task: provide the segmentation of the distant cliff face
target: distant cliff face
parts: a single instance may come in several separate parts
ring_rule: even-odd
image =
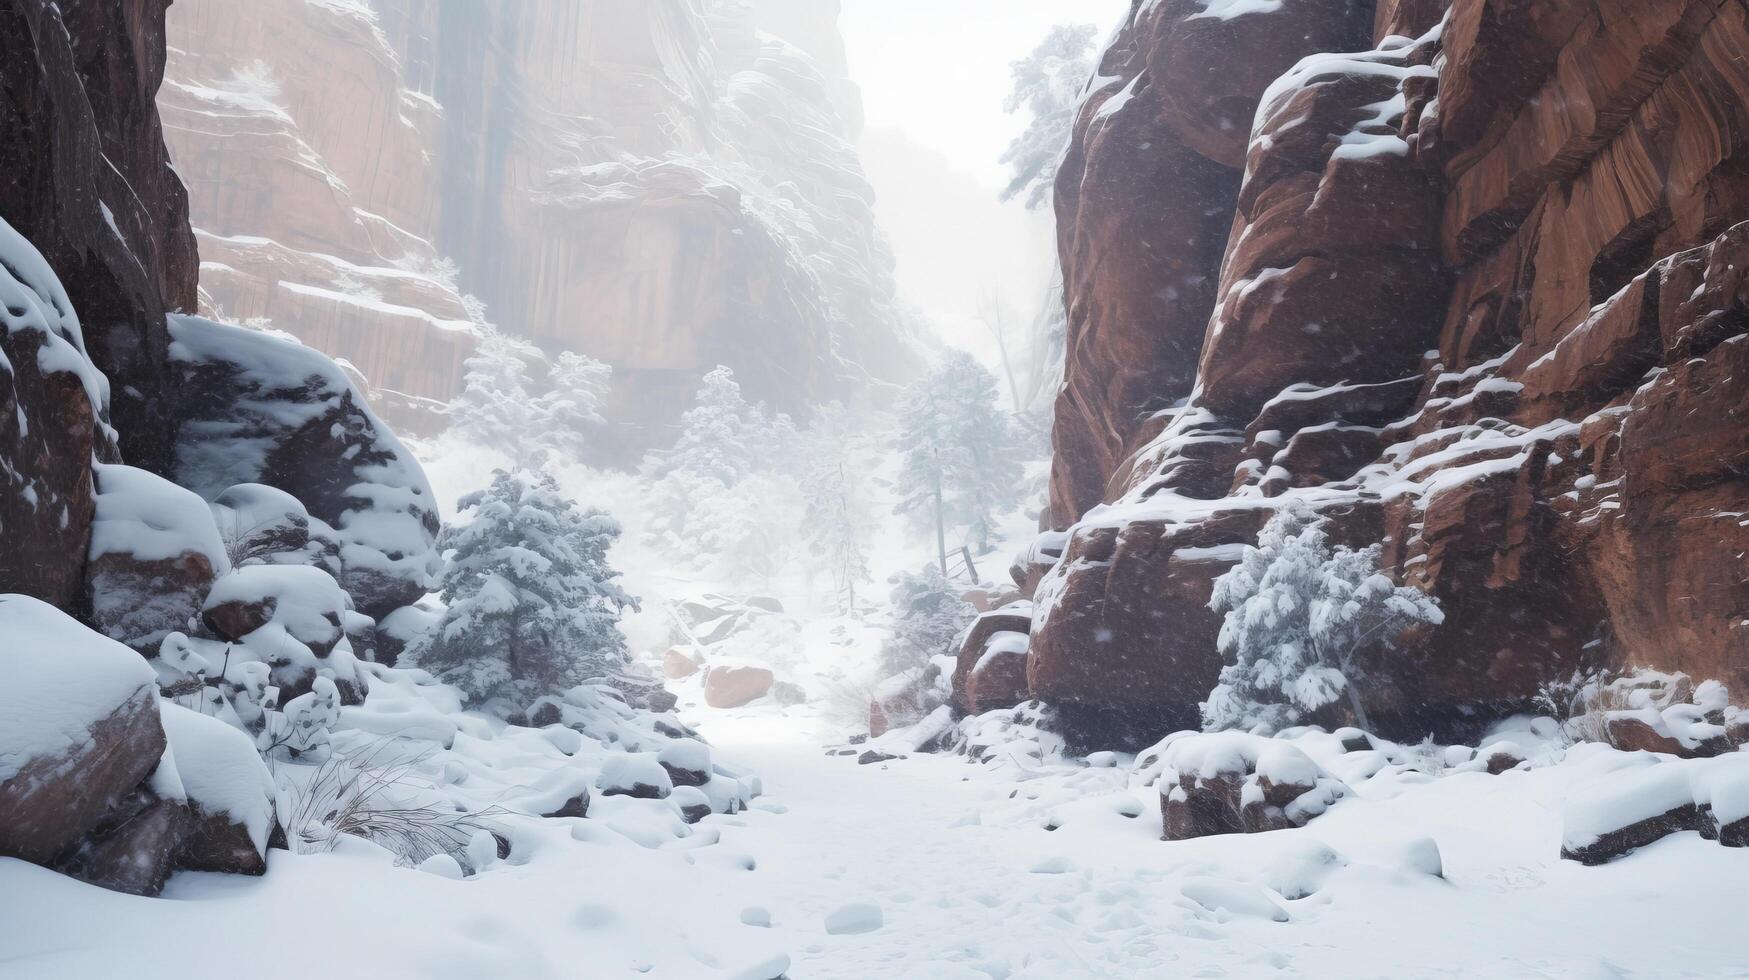
[[[1648,665],[1749,684],[1749,400],[1749,295],[1743,270],[1749,261],[1749,13],[1742,4],[1700,0],[1529,4],[1295,0],[1251,6],[1173,0],[1138,5],[1104,56],[1057,190],[1070,328],[1066,386],[1058,406],[1052,516],[1073,534],[1062,562],[1040,588],[1030,667],[1034,695],[1141,727],[1192,723],[1218,669],[1209,587],[1277,505],[1296,496],[1330,517],[1333,536],[1354,545],[1380,543],[1395,574],[1439,597],[1448,619],[1425,646],[1380,665],[1376,712],[1409,728],[1525,704],[1541,683],[1586,662]]]
[[[173,156],[190,185],[207,301],[232,318],[260,318],[354,364],[378,388],[439,402],[456,394],[480,309],[462,298],[477,295],[489,320],[550,350],[577,349],[611,363],[617,377],[611,410],[640,427],[633,442],[658,442],[703,375],[719,362],[735,367],[752,395],[795,410],[808,400],[847,395],[862,377],[900,377],[911,369],[903,317],[895,305],[891,258],[873,222],[870,191],[852,145],[861,109],[844,72],[834,4],[587,0],[474,5],[430,0],[269,0],[244,6],[217,0],[183,0],[170,10],[171,64],[162,102]],[[793,32],[794,45],[759,31]]]

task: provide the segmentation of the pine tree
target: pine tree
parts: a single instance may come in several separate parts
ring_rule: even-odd
[[[986,552],[995,515],[1019,503],[1022,473],[1009,421],[997,407],[997,379],[964,351],[950,351],[939,367],[908,393],[900,419],[902,463],[898,487],[900,500],[895,512],[912,515],[922,525],[934,524],[942,574],[947,572],[946,528],[949,524],[966,526],[975,551]]]
[[[756,476],[769,476],[795,453],[796,427],[786,415],[768,413],[763,406],[748,404],[730,368],[720,366],[706,375],[692,407],[682,416],[680,435],[673,449],[649,455],[643,473],[651,481],[649,533],[655,541],[673,550],[703,560],[734,555],[758,565],[773,560],[793,529],[794,511],[782,509],[783,498],[794,493],[794,480],[783,486],[751,482]],[[770,526],[780,519],[783,523],[781,534]]]
[[[606,553],[621,533],[617,521],[599,510],[580,510],[547,474],[514,474],[498,471],[490,488],[463,497],[458,504],[466,519],[445,529],[439,545],[453,553],[441,584],[446,611],[434,629],[407,653],[404,662],[427,670],[464,691],[474,702],[502,698],[521,705],[615,671],[628,661],[627,643],[617,624],[623,611],[637,604],[617,583],[619,574],[610,567]]]
[[[1436,600],[1413,588],[1397,586],[1378,569],[1379,548],[1330,550],[1322,522],[1304,503],[1296,501],[1277,512],[1260,534],[1257,547],[1246,547],[1241,563],[1216,580],[1209,608],[1226,615],[1217,643],[1226,665],[1202,709],[1207,730],[1237,728],[1273,731],[1306,722],[1309,716],[1346,696],[1358,725],[1369,726],[1357,687],[1368,682],[1357,656],[1369,648],[1390,649],[1403,634],[1419,626],[1436,626],[1444,620]]]
[[[850,453],[847,414],[842,405],[834,403],[819,412],[805,442],[806,471],[801,484],[805,502],[803,531],[816,559],[832,576],[834,591],[846,613],[855,613],[857,586],[872,580],[866,551],[869,525],[863,487]]]
[[[1083,89],[1094,72],[1093,52],[1097,30],[1093,25],[1059,25],[1025,58],[1012,63],[1013,88],[1004,105],[1010,114],[1027,108],[1032,118],[1027,129],[1011,143],[1000,159],[1012,172],[1012,180],[1001,196],[1005,202],[1026,193],[1028,209],[1040,209],[1050,201],[1058,169],[1070,140]]]
[[[544,392],[531,376],[529,362],[543,359],[538,349],[491,333],[482,342],[476,354],[465,362],[465,386],[450,408],[452,428],[473,443],[503,450],[518,469],[537,469],[557,459],[574,458],[586,449],[588,432],[605,423],[599,411],[611,381],[611,367],[574,351],[563,353],[552,365]]]
[[[890,596],[894,615],[891,632],[883,649],[883,673],[890,676],[912,672],[927,666],[933,658],[955,654],[960,636],[976,617],[976,610],[962,598],[961,590],[935,568],[927,566],[917,573],[901,573]]]

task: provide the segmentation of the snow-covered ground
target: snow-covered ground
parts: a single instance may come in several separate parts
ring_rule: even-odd
[[[714,743],[719,758],[759,766],[766,793],[744,814],[706,817],[693,836],[648,849],[592,820],[547,820],[526,854],[462,881],[397,867],[371,846],[350,841],[326,856],[277,855],[265,879],[183,873],[160,901],[108,893],[12,859],[0,861],[0,978],[303,977],[316,973],[389,978],[567,977],[1016,978],[1135,977],[1742,977],[1746,970],[1733,930],[1749,855],[1682,833],[1601,868],[1558,860],[1563,797],[1626,757],[1586,745],[1559,764],[1509,773],[1384,774],[1361,780],[1369,752],[1350,755],[1352,794],[1305,829],[1162,843],[1155,789],[1136,786],[1127,765],[976,766],[956,756],[916,756],[870,766],[827,751],[844,733],[809,709],[760,706],[726,712],[694,707],[683,712]],[[1431,876],[1425,838],[1435,841],[1445,876]]]

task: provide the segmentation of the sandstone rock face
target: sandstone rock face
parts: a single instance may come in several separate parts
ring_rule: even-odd
[[[76,303],[90,355],[114,384],[111,411],[124,453],[137,464],[155,469],[167,459],[169,434],[166,406],[153,398],[166,381],[164,312],[194,308],[197,260],[182,185],[171,170],[152,102],[165,66],[164,0],[100,0],[72,5],[9,0],[0,6],[0,50],[6,65],[0,123],[6,146],[5,179],[0,184],[0,217],[40,250]],[[77,412],[57,417],[77,428]],[[14,365],[30,363],[9,350]],[[87,454],[67,456],[75,464]]]
[[[1390,571],[1441,600],[1447,625],[1380,668],[1368,709],[1380,724],[1422,731],[1526,704],[1539,685],[1587,659],[1679,670],[1739,687],[1749,660],[1749,589],[1741,570],[1745,484],[1746,264],[1749,260],[1749,69],[1737,54],[1749,40],[1744,6],[1699,0],[1535,5],[1398,0],[1351,12],[1375,37],[1346,48],[1313,45],[1298,17],[1314,4],[1241,14],[1197,57],[1259,70],[1178,74],[1182,32],[1212,30],[1170,3],[1145,5],[1117,35],[1080,119],[1058,197],[1071,332],[1068,377],[1059,405],[1052,516],[1070,535],[1062,560],[1038,585],[1030,667],[1033,692],[1085,726],[1191,725],[1218,668],[1208,588],[1284,497],[1300,497],[1327,516],[1339,543],[1382,544]],[[1207,120],[1242,95],[1258,108],[1248,144],[1236,154]],[[1298,65],[1263,63],[1290,48]]]
[[[271,0],[245,8],[222,0],[183,0],[170,10],[171,63],[161,102],[174,158],[188,180],[204,258],[203,304],[232,318],[262,319],[360,367],[383,406],[428,406],[456,394],[483,315],[463,294],[479,295],[491,321],[552,351],[579,349],[614,366],[613,418],[656,425],[676,418],[705,371],[729,363],[753,396],[791,409],[846,388],[860,371],[890,379],[911,370],[904,317],[894,302],[891,259],[874,228],[870,191],[852,145],[860,126],[860,97],[846,79],[835,4],[770,0],[752,6],[552,0],[493,6],[415,0],[340,5]]]

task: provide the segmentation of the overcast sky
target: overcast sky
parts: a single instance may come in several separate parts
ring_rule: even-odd
[[[869,125],[901,129],[916,143],[935,149],[994,189],[1006,181],[997,157],[1025,122],[1003,114],[1002,105],[1010,86],[1009,63],[1029,53],[1056,23],[1096,23],[1102,40],[1128,10],[1128,0],[843,0],[843,32],[846,38],[852,76],[863,88]]]

